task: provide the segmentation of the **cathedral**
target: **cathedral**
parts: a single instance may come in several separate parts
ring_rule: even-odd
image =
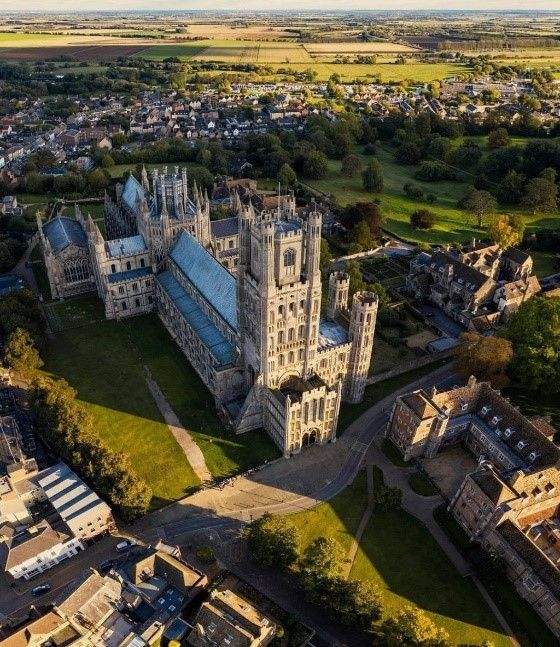
[[[91,217],[84,218],[77,208],[75,218],[56,217],[44,224],[38,222],[40,239],[53,298],[63,298],[94,290],[104,302],[106,317],[117,319],[155,311],[210,392],[225,423],[237,433],[264,428],[287,457],[308,445],[334,442],[341,401],[361,402],[371,361],[378,302],[375,293],[357,292],[349,302],[349,276],[339,271],[329,276],[326,316],[321,315],[322,288],[320,266],[321,214],[315,210],[297,211],[293,196],[278,196],[276,210],[258,209],[250,202],[244,205],[235,193],[230,202],[232,217],[211,222],[209,197],[195,186],[189,192],[186,171],[154,172],[150,180],[144,170],[140,183],[131,175],[123,185],[117,185],[117,200],[105,199],[106,240]]]

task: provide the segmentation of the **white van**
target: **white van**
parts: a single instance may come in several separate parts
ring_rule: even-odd
[[[120,553],[125,552],[136,546],[138,544],[133,540],[128,539],[119,543],[116,547],[116,551]]]

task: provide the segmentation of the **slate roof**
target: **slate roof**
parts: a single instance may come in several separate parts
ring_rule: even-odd
[[[237,326],[236,281],[234,276],[187,232],[182,231],[179,236],[169,255],[181,272],[221,318],[236,332]]]
[[[319,326],[318,349],[321,350],[338,346],[348,342],[348,334],[346,329],[338,323],[325,320],[321,320]]]
[[[137,211],[137,201],[145,200],[149,203],[149,197],[148,195],[142,186],[133,175],[129,175],[124,186],[121,196],[121,200],[133,211]]]
[[[480,488],[491,501],[496,505],[506,500],[510,500],[516,498],[517,494],[504,482],[499,477],[493,469],[483,469],[470,474],[470,477]]]
[[[147,247],[142,235],[140,234],[134,236],[106,241],[105,246],[106,251],[109,257],[118,257],[127,256],[147,251]]]
[[[215,238],[234,236],[238,234],[239,226],[239,218],[237,217],[228,218],[210,222],[212,237]]]
[[[28,529],[8,539],[8,541],[0,542],[0,565],[7,571],[50,549],[54,548],[65,541],[68,537],[57,533],[50,525],[47,521],[41,521],[35,528],[33,533]]]
[[[141,268],[137,268],[120,272],[113,273],[108,275],[108,283],[115,283],[141,278],[152,274],[152,266]]]
[[[402,401],[422,420],[430,417],[437,416],[440,412],[432,403],[428,398],[427,394],[422,390],[402,395]]]
[[[59,253],[69,246],[73,245],[84,248],[87,247],[87,237],[80,223],[74,219],[58,216],[43,225],[43,232],[49,243],[54,253]]]
[[[550,590],[557,599],[560,599],[560,571],[532,541],[510,520],[506,520],[496,528],[498,531],[515,551],[533,570],[541,580]]]
[[[215,359],[218,367],[223,367],[233,364],[235,357],[235,348],[226,338],[190,296],[173,275],[168,270],[157,276],[157,281],[168,296],[173,302],[204,345]]]

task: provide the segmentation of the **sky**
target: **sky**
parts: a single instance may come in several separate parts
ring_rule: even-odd
[[[163,4],[155,0],[83,0],[78,3],[74,0],[0,0],[0,9],[8,11],[47,11],[56,12],[79,11],[120,10],[169,10],[181,9],[185,10],[200,9],[253,10],[303,10],[307,9],[322,10],[342,9],[347,10],[381,10],[385,9],[396,10],[408,9],[441,10],[463,9],[474,10],[503,10],[527,9],[528,3],[524,0],[351,0],[343,3],[338,0],[216,0],[202,8],[200,0],[168,0]],[[559,0],[531,0],[530,10],[560,10]]]

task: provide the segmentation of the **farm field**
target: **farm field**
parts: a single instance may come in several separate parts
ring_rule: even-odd
[[[479,644],[487,638],[497,647],[506,647],[510,641],[501,633],[497,621],[472,582],[460,576],[423,525],[403,510],[399,509],[387,512],[375,510],[365,531],[349,577],[372,581],[380,588],[385,617],[394,614],[406,604],[421,607],[435,623],[449,632],[452,644],[463,643]],[[365,506],[366,496],[365,474],[361,472],[350,486],[335,498],[310,510],[289,517],[299,530],[301,549],[305,549],[317,536],[333,537],[348,551]]]

